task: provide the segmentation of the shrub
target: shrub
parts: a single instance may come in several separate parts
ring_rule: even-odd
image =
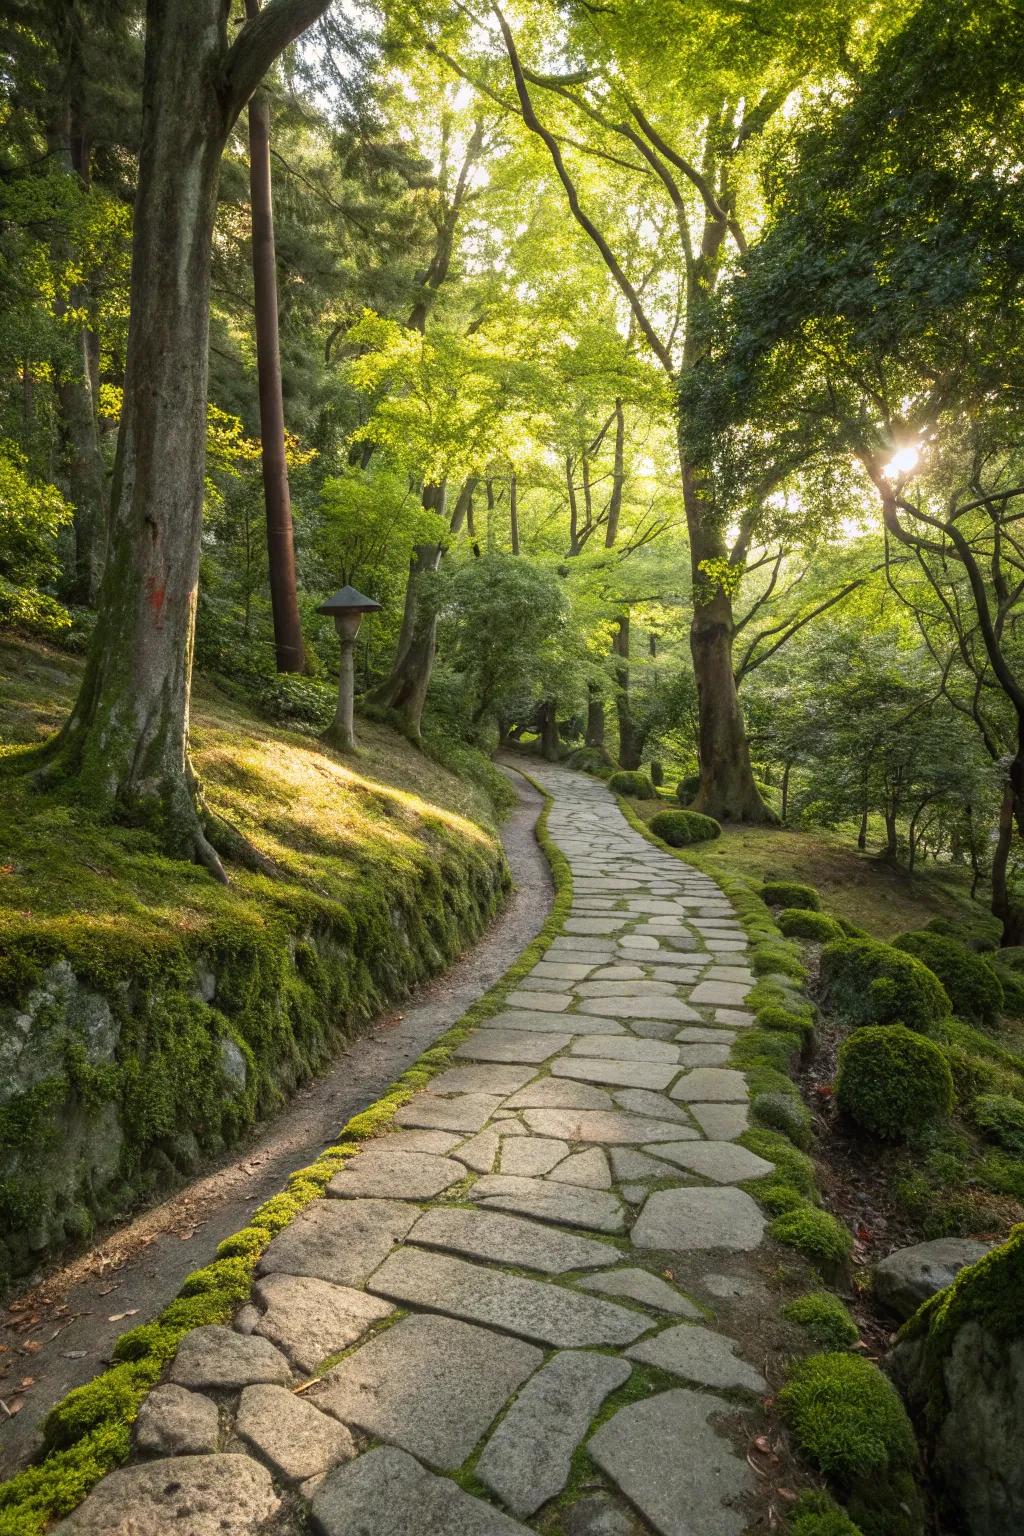
[[[949,997],[954,1013],[972,1023],[990,1025],[996,1023],[1004,1005],[1003,988],[993,968],[981,956],[958,941],[932,932],[921,931],[903,934],[893,940],[894,947],[918,958],[939,978]]]
[[[688,805],[696,796],[700,787],[700,774],[694,774],[681,779],[676,787],[676,797],[684,805]]]
[[[975,1099],[971,1107],[971,1117],[981,1132],[989,1139],[997,1143],[1011,1153],[1024,1158],[1024,1102],[1008,1094],[984,1094]]]
[[[877,940],[844,939],[828,944],[822,952],[820,977],[824,992],[837,1011],[854,1025],[901,1023],[910,1028],[927,1033],[934,1023],[950,1014],[949,998],[938,978],[917,958]]]
[[[806,1205],[779,1215],[769,1226],[769,1234],[780,1242],[795,1249],[828,1276],[842,1273],[853,1247],[852,1237],[843,1223],[826,1211]]]
[[[650,830],[671,847],[681,847],[714,839],[720,836],[721,829],[719,823],[713,819],[696,812],[681,810],[666,810],[657,813],[649,822]]]
[[[783,1314],[785,1318],[805,1328],[817,1344],[830,1351],[842,1350],[859,1338],[859,1330],[845,1305],[838,1297],[826,1291],[813,1291],[796,1299],[784,1308]]]
[[[836,1096],[839,1107],[863,1129],[885,1139],[904,1139],[949,1113],[954,1101],[953,1082],[948,1063],[938,1045],[903,1026],[896,1024],[862,1028],[849,1037],[840,1049]]]
[[[608,780],[609,787],[617,794],[642,799],[650,799],[655,797],[654,787],[648,775],[638,771],[619,770],[611,774]]]
[[[820,910],[821,902],[817,891],[811,886],[795,882],[770,881],[761,886],[760,894],[765,903],[771,907],[796,908],[816,911]]]
[[[837,1483],[865,1536],[914,1536],[923,1529],[923,1509],[914,1478],[918,1461],[917,1448],[909,1417],[893,1386],[876,1366],[855,1354],[815,1354],[796,1365],[778,1398],[797,1443],[818,1468]]]
[[[803,1493],[795,1506],[790,1528],[791,1536],[863,1536],[861,1530],[833,1500],[828,1494],[816,1490]]]
[[[788,937],[800,938],[823,943],[842,938],[845,933],[838,922],[827,914],[818,911],[798,907],[784,909],[778,914],[777,922],[782,933]]]
[[[1012,1019],[1024,1019],[1024,974],[1006,963],[1003,957],[1006,952],[1001,951],[992,957],[990,963],[1003,991],[1003,1012]]]
[[[934,933],[966,945],[973,951],[989,953],[997,949],[997,925],[991,919],[979,920],[959,916],[956,920],[942,917],[933,918],[926,925],[926,931]]]

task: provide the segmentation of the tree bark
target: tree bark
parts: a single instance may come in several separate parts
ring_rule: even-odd
[[[510,478],[510,523],[511,553],[515,556],[520,556],[520,540],[518,514],[518,485],[516,472],[512,471]]]
[[[270,104],[265,92],[257,91],[248,106],[252,232],[252,254],[262,462],[270,588],[277,672],[298,674],[305,670],[305,655],[298,604],[292,515],[285,443],[285,429],[280,354],[277,279],[270,153]],[[261,0],[246,0],[246,11],[250,20],[259,14]]]
[[[370,703],[387,712],[397,727],[414,742],[421,742],[422,715],[433,664],[436,645],[437,608],[427,589],[440,565],[443,549],[437,544],[422,544],[414,547],[406,589],[403,621],[395,657],[389,676],[367,696]]]
[[[557,721],[557,704],[555,700],[547,700],[540,707],[540,736],[541,754],[548,761],[558,761],[560,754],[560,745]]]
[[[624,445],[625,427],[623,405],[621,398],[616,398],[614,407],[615,426],[612,489],[608,505],[605,547],[611,549],[616,541],[622,505],[625,476],[624,463]]]
[[[589,684],[588,690],[587,717],[585,743],[587,747],[603,748],[605,737],[605,715],[604,702],[595,686]]]
[[[630,688],[630,619],[627,612],[617,619],[617,629],[613,643],[613,651],[620,660],[615,669],[616,685],[615,703],[618,718],[619,738],[618,762],[621,768],[631,770],[639,769],[643,747],[643,739],[637,729],[631,711]]]

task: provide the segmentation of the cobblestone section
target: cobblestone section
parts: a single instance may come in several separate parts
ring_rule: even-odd
[[[533,1529],[568,1536],[742,1536],[754,1480],[735,1437],[746,1406],[767,1388],[757,1360],[721,1328],[720,1316],[758,1305],[749,1260],[761,1241],[765,1219],[740,1183],[772,1168],[736,1142],[748,1117],[745,1078],[725,1065],[735,1032],[753,1022],[742,1003],[751,983],[740,924],[715,882],[649,844],[625,823],[604,786],[551,767],[537,774],[554,798],[547,829],[572,865],[575,903],[561,935],[499,1013],[456,1050],[456,1063],[400,1110],[395,1130],[365,1148],[263,1255],[252,1298],[231,1328],[199,1327],[183,1341],[165,1384],[153,1391],[137,1424],[138,1461],[108,1477],[58,1529],[68,1533],[224,1536],[291,1530],[302,1515],[321,1536],[504,1536]]]

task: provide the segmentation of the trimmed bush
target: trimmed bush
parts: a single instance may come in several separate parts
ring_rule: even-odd
[[[911,1422],[893,1386],[876,1366],[857,1355],[837,1353],[812,1356],[797,1365],[778,1397],[783,1413],[801,1449],[823,1473],[833,1479],[845,1497],[851,1514],[867,1536],[915,1536],[923,1530],[923,1506],[914,1476],[919,1460]]]
[[[768,906],[780,908],[798,908],[817,911],[822,907],[819,893],[811,886],[796,882],[770,881],[762,885],[759,895]]]
[[[700,774],[694,774],[681,779],[676,787],[676,797],[684,805],[689,805],[696,796],[700,787]]]
[[[971,1118],[984,1135],[1018,1157],[1024,1158],[1024,1102],[1008,1094],[984,1094],[975,1099],[971,1107]]]
[[[818,1268],[827,1278],[840,1275],[845,1268],[853,1247],[852,1237],[845,1225],[828,1212],[808,1205],[790,1210],[777,1217],[769,1226],[769,1234],[778,1241],[795,1249]]]
[[[998,949],[997,935],[999,925],[993,920],[978,920],[959,916],[956,920],[942,917],[933,918],[926,925],[925,930],[956,941],[979,953],[990,953]]]
[[[778,914],[777,923],[784,936],[824,943],[844,937],[844,930],[834,918],[822,912],[797,907],[784,909]]]
[[[948,994],[935,974],[917,958],[880,941],[856,939],[843,939],[827,945],[822,952],[820,977],[823,991],[834,1008],[854,1026],[899,1023],[924,1033],[951,1012]]]
[[[832,1351],[841,1350],[856,1342],[859,1336],[859,1329],[842,1301],[828,1291],[813,1291],[796,1299],[783,1309],[783,1316],[806,1329],[814,1341],[823,1348]]]
[[[993,968],[977,953],[960,942],[933,932],[919,931],[902,934],[892,941],[894,947],[918,958],[939,978],[949,997],[954,1013],[970,1022],[982,1025],[992,1025],[996,1023],[1004,1005],[1003,988]]]
[[[948,1114],[954,1102],[953,1078],[942,1050],[931,1041],[899,1024],[861,1028],[849,1037],[840,1048],[836,1095],[838,1106],[862,1129],[887,1140],[905,1139]]]
[[[807,973],[798,947],[793,941],[782,939],[762,939],[751,947],[750,959],[753,970],[759,976],[772,976],[787,977],[801,985],[806,979]]]
[[[655,797],[654,785],[648,775],[639,771],[620,770],[611,774],[607,782],[609,786],[615,793],[625,796],[642,799],[651,799]]]
[[[670,846],[678,848],[701,842],[712,840],[720,836],[721,830],[719,823],[713,819],[696,812],[683,810],[666,810],[657,813],[649,822],[650,831]]]
[[[1016,1020],[1024,1019],[1024,976],[1018,971],[1005,967],[996,956],[992,958],[992,967],[1003,990],[1003,1010],[1005,1015]]]

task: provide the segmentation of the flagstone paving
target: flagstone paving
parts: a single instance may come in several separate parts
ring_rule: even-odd
[[[743,1447],[752,1399],[768,1390],[757,1308],[769,1306],[769,1254],[757,1268],[766,1217],[740,1182],[770,1174],[773,1165],[736,1143],[747,1124],[747,1080],[727,1063],[731,1044],[754,1020],[743,1004],[754,979],[733,910],[711,878],[647,842],[624,821],[604,785],[552,766],[534,769],[553,799],[547,829],[574,872],[574,904],[560,934],[503,1007],[456,1049],[452,1064],[398,1110],[394,1129],[367,1144],[316,1202],[269,1244],[235,1326],[194,1329],[140,1415],[135,1453],[147,1459],[107,1477],[59,1530],[149,1536],[176,1527],[193,1536],[281,1536],[300,1527],[325,1536],[642,1536],[741,1536],[754,1519],[754,1481]]]

